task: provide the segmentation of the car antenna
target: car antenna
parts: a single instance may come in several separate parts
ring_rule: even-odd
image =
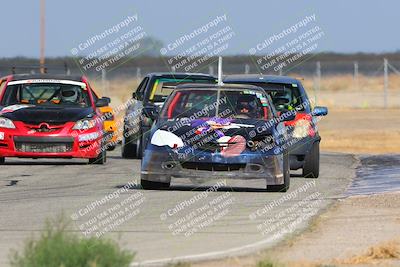
[[[222,71],[222,56],[219,56],[218,61],[218,85],[221,86],[223,85],[222,74],[223,76]]]

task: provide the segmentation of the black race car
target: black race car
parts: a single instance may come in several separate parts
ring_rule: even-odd
[[[124,120],[124,130],[122,140],[122,158],[142,158],[143,150],[148,137],[149,131],[154,119],[154,114],[147,112],[153,110],[154,106],[157,109],[161,107],[168,96],[175,87],[180,84],[191,83],[216,83],[216,78],[209,75],[197,73],[150,73],[144,77],[135,92],[133,92],[132,97],[133,102],[127,109]]]
[[[277,111],[280,112],[294,111],[296,115],[295,119],[285,123],[290,133],[289,141],[291,146],[289,150],[290,158],[290,168],[293,170],[302,169],[302,176],[317,178],[319,175],[319,146],[321,139],[316,126],[317,116],[326,116],[329,110],[325,107],[317,106],[313,108],[311,103],[302,84],[299,80],[285,76],[255,75],[237,75],[225,77],[224,82],[238,84],[249,84],[262,87],[271,97]]]

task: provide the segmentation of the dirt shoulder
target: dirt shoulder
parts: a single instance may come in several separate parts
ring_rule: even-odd
[[[330,109],[328,116],[322,118],[318,125],[320,134],[322,138],[321,147],[322,151],[342,152],[366,154],[400,153],[400,128],[397,122],[400,115],[400,109]]]
[[[320,216],[307,231],[288,241],[270,250],[246,257],[230,258],[225,260],[193,264],[192,266],[200,267],[207,266],[230,266],[234,267],[255,266],[261,261],[273,263],[273,266],[315,267],[320,266],[400,266],[400,193],[389,193],[379,195],[351,197],[339,201],[328,211]]]

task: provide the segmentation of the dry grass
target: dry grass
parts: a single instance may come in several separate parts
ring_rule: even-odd
[[[396,240],[392,240],[394,241],[390,241],[374,246],[370,247],[364,254],[351,257],[347,259],[340,259],[334,260],[335,264],[345,264],[349,265],[364,264],[374,263],[380,260],[396,259],[400,259],[400,242]]]
[[[372,77],[360,75],[357,83],[351,75],[341,75],[339,76],[323,76],[321,80],[321,90],[318,94],[314,90],[314,81],[313,77],[305,77],[302,81],[310,97],[312,98],[316,97],[319,104],[326,104],[331,108],[344,107],[353,108],[351,107],[367,108],[374,107],[377,99],[378,105],[383,106],[383,76],[376,76]],[[116,104],[121,103],[130,99],[132,93],[141,81],[135,78],[129,79],[121,78],[108,81],[107,85],[104,87],[100,80],[95,80],[91,82],[100,94],[110,96]],[[389,99],[400,97],[400,75],[393,74],[389,76]],[[397,98],[393,102],[400,106],[400,101],[396,102]],[[337,101],[335,100],[336,96],[340,97]],[[300,76],[293,74],[294,78]]]
[[[321,83],[321,91],[329,91],[333,92],[348,91],[355,91],[359,92],[370,91],[372,92],[377,91],[383,91],[383,76],[369,76],[359,75],[358,80],[355,80],[352,75],[339,75],[337,76],[322,76]],[[391,74],[389,77],[389,89],[394,90],[398,89],[400,86],[400,75],[395,74]],[[313,77],[307,77],[302,81],[305,88],[312,90],[314,83]]]
[[[315,99],[318,105],[329,106],[329,115],[323,119],[320,125],[320,130],[323,140],[321,144],[323,150],[356,153],[395,153],[400,151],[400,128],[393,123],[400,117],[400,75],[389,75],[389,95],[388,102],[390,109],[383,109],[383,76],[369,77],[360,75],[357,83],[350,74],[341,76],[334,76],[322,77],[320,92],[314,92],[313,87],[313,77],[308,77],[302,81],[311,99]],[[136,89],[141,80],[133,79],[116,79],[108,82],[105,90],[102,86],[101,81],[91,81],[98,92],[111,97],[112,101],[111,106],[115,107],[119,106],[131,98],[132,93]],[[117,119],[122,119],[124,114],[117,114]]]
[[[324,151],[377,154],[378,153],[398,153],[400,150],[400,129],[396,122],[400,115],[400,109],[376,109],[356,110],[348,109],[346,110],[334,110],[327,116],[322,119],[319,124],[319,130],[322,137],[321,147]]]

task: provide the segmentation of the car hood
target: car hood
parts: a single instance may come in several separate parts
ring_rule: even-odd
[[[248,140],[252,140],[265,137],[267,135],[272,135],[274,126],[267,121],[254,119],[234,119],[212,118],[201,118],[203,119],[189,120],[182,119],[176,120],[168,120],[160,121],[157,128],[160,130],[169,132],[181,138],[186,145],[194,144],[200,140],[196,136],[206,137],[211,141],[217,140],[221,138],[237,136],[241,136]]]
[[[5,117],[11,120],[16,121],[21,121],[25,123],[35,124],[44,122],[49,123],[57,123],[57,124],[69,122],[74,122],[89,116],[94,113],[93,108],[71,107],[55,107],[28,105],[12,105],[14,106],[0,107],[0,116]]]

